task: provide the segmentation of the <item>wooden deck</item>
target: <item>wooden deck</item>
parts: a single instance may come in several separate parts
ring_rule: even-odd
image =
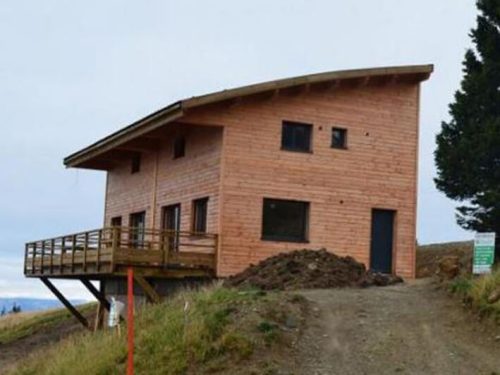
[[[121,227],[108,227],[54,238],[26,243],[25,250],[24,275],[28,277],[73,278],[94,278],[98,279],[125,274],[127,267],[133,266],[137,273],[145,276],[166,277],[207,276],[214,276],[216,269],[218,238],[216,234],[168,231],[152,229]]]

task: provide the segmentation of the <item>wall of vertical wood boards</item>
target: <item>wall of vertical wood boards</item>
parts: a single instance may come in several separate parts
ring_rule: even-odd
[[[146,211],[146,227],[159,228],[162,220],[161,216],[162,206],[181,203],[181,230],[191,231],[191,220],[192,200],[209,196],[207,231],[211,233],[218,233],[219,209],[220,163],[222,139],[222,128],[203,126],[184,126],[172,125],[169,132],[165,136],[158,151],[142,154],[140,172],[132,174],[130,162],[125,161],[118,167],[108,173],[108,178],[106,196],[105,222],[109,225],[112,217],[122,216],[122,226],[129,226],[129,213]],[[173,160],[173,140],[180,135],[186,136],[186,156]],[[155,172],[157,175],[155,187]]]
[[[208,232],[220,233],[219,276],[226,276],[241,270],[250,264],[280,252],[301,248],[325,248],[340,255],[350,255],[369,265],[371,211],[373,207],[397,210],[394,249],[394,271],[405,277],[414,277],[416,192],[419,84],[392,83],[384,85],[353,86],[343,85],[333,90],[311,90],[249,97],[232,103],[224,103],[191,110],[182,120],[183,124],[171,125],[159,151],[142,154],[141,172],[130,174],[130,163],[126,162],[108,173],[105,223],[115,216],[123,216],[123,225],[128,225],[128,214],[145,210],[147,227],[160,227],[162,206],[181,202],[182,211],[181,230],[191,230],[192,199],[209,196]],[[264,197],[310,201],[309,242],[305,244],[261,241],[262,203]],[[312,153],[299,153],[280,150],[282,120],[299,121],[313,124]],[[348,131],[348,149],[344,150],[330,149],[331,127],[345,127]],[[186,136],[186,157],[172,159],[172,146],[174,137],[181,134]],[[155,189],[155,165],[158,170]]]
[[[216,124],[224,127],[224,147],[222,153],[220,245],[218,274],[224,276],[240,271],[250,264],[280,252],[301,248],[325,248],[340,255],[350,255],[368,265],[370,252],[371,210],[377,208],[397,210],[394,246],[394,272],[410,279],[415,276],[415,246],[419,84],[392,83],[384,85],[353,86],[343,85],[333,90],[313,90],[248,97],[228,105],[216,105],[192,110],[182,121],[195,124]],[[309,242],[304,244],[266,241],[261,241],[262,205],[264,197],[310,201]],[[282,120],[299,121],[313,124],[312,153],[300,153],[280,150]],[[343,127],[348,129],[348,146],[347,150],[331,149],[331,127]],[[192,174],[197,172],[192,164]]]

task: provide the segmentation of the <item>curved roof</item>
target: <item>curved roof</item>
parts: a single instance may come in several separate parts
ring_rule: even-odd
[[[400,66],[334,71],[307,75],[264,82],[192,97],[175,102],[129,125],[83,149],[68,156],[64,160],[64,164],[69,167],[79,167],[83,163],[113,148],[182,117],[187,109],[255,94],[299,86],[351,79],[390,76],[413,76],[416,82],[426,80],[433,71],[433,65],[410,65],[408,66]]]

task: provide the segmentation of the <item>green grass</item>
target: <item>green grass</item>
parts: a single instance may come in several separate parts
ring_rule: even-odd
[[[6,319],[4,323],[0,325],[0,344],[5,344],[33,334],[45,328],[51,327],[65,319],[74,319],[66,309],[58,309],[45,312],[12,314],[1,319]],[[86,313],[94,309],[96,305],[94,303],[90,303],[77,307],[82,313]]]
[[[488,298],[492,292],[500,288],[500,267],[497,267],[491,274],[472,277],[472,276],[456,278],[450,285],[450,290],[463,298],[465,302],[469,304],[483,316],[491,317],[498,323],[500,323],[500,301],[493,303],[488,303]]]
[[[264,294],[253,291],[241,291],[216,286],[200,291],[186,291],[163,303],[145,308],[136,316],[135,357],[136,374],[157,374],[176,375],[215,372],[245,360],[252,356],[256,350],[267,349],[272,343],[269,339],[269,326],[273,335],[279,335],[281,331],[276,327],[282,323],[270,320],[267,312],[280,306],[285,311],[297,311],[298,303],[274,293]],[[125,369],[126,353],[125,337],[127,328],[123,326],[121,337],[114,331],[107,330],[94,334],[78,334],[28,359],[11,373],[18,374],[32,375],[64,374],[82,375],[91,374],[123,374]]]

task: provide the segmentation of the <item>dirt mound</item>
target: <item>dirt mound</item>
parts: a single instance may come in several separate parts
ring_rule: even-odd
[[[472,269],[473,241],[464,241],[462,242],[454,242],[434,244],[418,246],[417,250],[416,269],[416,274],[417,278],[430,277],[440,273],[440,265],[442,262],[449,263],[448,257],[458,257],[459,261],[459,273],[470,273]]]
[[[275,289],[283,290],[348,287],[353,286],[365,287],[372,286],[383,286],[403,281],[400,277],[368,272],[363,264],[348,256],[340,257],[324,249],[318,250],[303,249],[281,254],[265,259],[256,265],[252,265],[242,272],[227,279],[224,285],[235,287],[255,287],[265,290],[271,290]]]

